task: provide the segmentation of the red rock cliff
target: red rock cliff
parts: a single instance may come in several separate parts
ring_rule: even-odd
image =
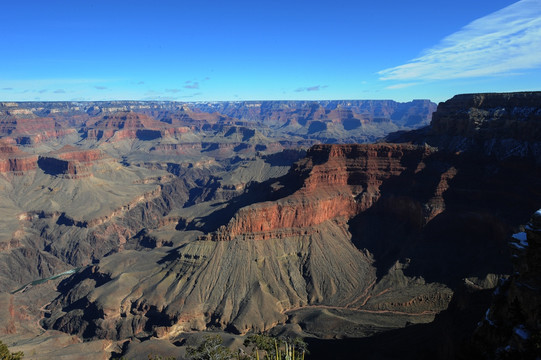
[[[34,144],[68,135],[74,133],[76,129],[62,127],[55,119],[46,117],[18,118],[11,116],[0,121],[0,135],[8,135],[13,138],[17,144]]]
[[[306,158],[298,163],[292,170],[294,176],[304,178],[303,186],[295,193],[279,200],[255,204],[241,209],[227,225],[220,228],[212,237],[216,240],[228,240],[240,235],[255,239],[289,236],[297,233],[301,234],[310,231],[310,227],[315,226],[325,221],[332,220],[342,221],[347,220],[370,207],[380,196],[379,188],[386,179],[398,176],[408,168],[412,161],[416,164],[431,153],[430,148],[411,145],[387,144],[373,144],[369,145],[315,145],[308,152]]]
[[[87,122],[83,130],[87,138],[99,140],[103,139],[105,140],[113,138],[116,140],[129,139],[150,140],[169,135],[170,136],[188,132],[189,128],[182,126],[174,125],[164,122],[159,121],[145,114],[136,113],[127,111],[128,112],[119,112],[92,119]]]
[[[37,168],[37,156],[25,153],[16,146],[11,144],[6,141],[0,141],[0,173],[6,173],[10,172],[16,175],[20,175],[27,171],[34,170]]]
[[[96,149],[90,150],[77,150],[75,147],[67,146],[59,150],[46,155],[40,156],[37,163],[42,170],[51,175],[59,175],[70,178],[76,178],[84,176],[91,176],[90,167],[97,161],[105,159],[105,155],[101,151]]]

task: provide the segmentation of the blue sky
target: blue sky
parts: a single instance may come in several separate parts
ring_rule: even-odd
[[[541,0],[444,1],[440,2],[411,0],[349,1],[262,0],[258,1],[160,1],[113,1],[109,0],[31,1],[5,1],[0,14],[0,101],[101,100],[167,100],[190,101],[302,99],[392,99],[400,101],[423,98],[442,102],[457,93],[541,90]]]

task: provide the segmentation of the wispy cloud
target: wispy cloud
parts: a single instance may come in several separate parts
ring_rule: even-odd
[[[140,81],[136,83],[138,84],[136,85],[142,85],[146,83],[144,81]]]
[[[511,74],[519,70],[535,68],[541,66],[541,0],[522,0],[514,4],[472,22],[457,32],[445,38],[436,46],[426,51],[419,57],[405,64],[380,71],[380,80],[440,80],[497,75]]]
[[[62,94],[66,93],[66,91],[62,89],[58,89],[53,92],[56,94]]]
[[[2,90],[6,91],[10,91],[14,89],[10,87],[4,87],[6,88],[2,88]]]
[[[95,89],[100,90],[102,90],[109,89],[105,86],[94,86]]]
[[[180,89],[175,88],[173,89],[165,89],[165,92],[173,93],[177,93],[183,91]]]
[[[188,84],[184,86],[184,88],[189,89],[199,89],[199,83],[197,82],[188,82],[190,81],[187,82]]]
[[[389,86],[388,86],[384,89],[392,89],[390,90],[396,89],[400,89],[410,87],[419,84],[419,82],[412,82],[408,83],[402,83]]]
[[[322,85],[315,85],[317,86],[306,87],[298,88],[293,91],[298,92],[309,91],[307,92],[314,91],[318,91],[321,89],[327,88],[329,86],[325,85],[321,86]]]

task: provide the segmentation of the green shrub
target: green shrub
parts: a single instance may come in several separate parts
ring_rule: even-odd
[[[244,345],[247,349],[247,353],[240,349],[235,353],[223,345],[223,339],[218,335],[205,337],[204,341],[196,348],[192,347],[188,347],[187,352],[188,358],[192,360],[304,360],[304,356],[307,352],[307,345],[301,338],[291,339],[279,339],[265,335],[255,334],[246,338]]]
[[[218,335],[214,336],[206,336],[204,340],[197,348],[191,347],[187,347],[187,354],[189,359],[196,360],[227,360],[235,358],[231,350],[226,347],[222,345],[223,339]]]
[[[0,341],[0,360],[20,360],[23,358],[24,354],[23,352],[11,353],[9,350],[7,346]]]

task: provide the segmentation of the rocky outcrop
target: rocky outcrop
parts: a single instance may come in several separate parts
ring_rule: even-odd
[[[184,133],[189,132],[189,128],[182,126],[173,126],[155,119],[145,114],[127,111],[125,112],[117,112],[87,121],[85,126],[82,130],[85,138],[95,140],[106,140],[113,139],[116,141],[125,139],[154,140],[168,135],[172,136]]]
[[[29,154],[22,151],[16,146],[5,140],[0,142],[0,173],[10,173],[16,175],[21,175],[29,171],[37,169],[37,163],[38,157],[35,155]]]
[[[418,143],[427,143],[446,151],[456,152],[471,151],[502,160],[512,158],[529,158],[536,159],[537,163],[541,164],[541,92],[522,92],[520,93],[503,93],[471,94],[456,95],[451,99],[439,104],[437,110],[433,115],[430,127],[421,130],[403,134],[393,134],[387,139],[398,142],[411,141]]]
[[[509,278],[502,279],[495,291],[492,305],[487,309],[486,313],[474,335],[472,352],[479,358],[494,359],[532,359],[541,357],[541,210],[538,210],[532,217],[529,223],[525,226],[524,230],[513,235],[510,242],[514,272]]]
[[[26,172],[37,169],[37,165],[38,157],[29,155],[28,156],[24,156],[12,158],[2,159],[0,157],[0,173],[11,173],[15,175],[21,175]]]
[[[283,229],[296,229],[301,234],[311,227],[327,221],[341,218],[346,221],[370,207],[378,200],[380,193],[379,188],[385,180],[398,176],[407,169],[407,163],[413,161],[419,162],[432,153],[429,148],[410,145],[379,144],[375,145],[315,145],[307,153],[307,158],[295,165],[290,176],[304,179],[301,189],[292,195],[277,201],[260,203],[240,209],[228,225],[221,228],[211,237],[216,240],[231,239],[243,234],[251,239],[270,238],[274,236],[284,237]],[[291,236],[290,232],[285,232],[285,236]]]
[[[57,125],[54,119],[50,118],[43,118],[37,117],[33,118],[15,117],[22,114],[17,112],[13,113],[8,111],[8,117],[6,119],[0,120],[0,134],[4,135],[19,134],[32,134],[44,131],[56,130]]]
[[[431,127],[433,133],[442,136],[458,136],[470,138],[474,137],[484,140],[490,138],[511,138],[524,141],[539,141],[541,134],[539,127],[541,120],[541,92],[522,92],[524,93],[470,94],[456,95],[451,99],[439,105],[432,118]]]
[[[75,133],[76,129],[62,127],[55,119],[47,117],[46,118],[31,116],[26,118],[25,115],[32,115],[32,111],[27,110],[20,112],[7,111],[8,116],[2,119],[0,114],[0,136],[8,136],[14,140],[17,144],[26,145],[38,144],[53,139],[57,139]]]
[[[74,179],[83,177],[92,176],[91,167],[97,162],[105,159],[106,157],[102,151],[96,149],[90,150],[79,150],[70,146],[66,146],[61,149],[46,155],[41,155],[37,161],[38,167],[47,174],[57,176]],[[109,159],[109,161],[113,161],[113,159]]]

